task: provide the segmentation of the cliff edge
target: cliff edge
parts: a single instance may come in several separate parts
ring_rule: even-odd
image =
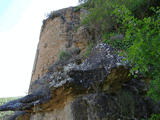
[[[94,32],[87,29],[88,28],[80,25],[81,19],[81,15],[86,13],[86,11],[81,9],[77,10],[73,7],[60,10],[51,13],[48,18],[44,21],[41,31],[40,38],[35,59],[29,91],[28,95],[22,98],[8,102],[0,107],[0,111],[7,111],[9,110],[16,111],[16,114],[9,119],[12,120],[138,120],[143,119],[148,120],[151,114],[156,113],[160,113],[160,103],[154,104],[153,100],[146,97],[145,95],[148,89],[147,84],[142,76],[135,78],[129,75],[130,67],[127,62],[122,61],[123,57],[118,54],[119,51],[102,42],[97,42],[92,48],[89,55],[86,58],[82,57],[86,50],[90,41],[94,39]]]
[[[87,43],[88,38],[87,37],[87,33],[85,29],[86,28],[78,28],[80,24],[80,15],[82,11],[75,11],[75,8],[71,7],[70,8],[58,10],[58,11],[51,12],[49,16],[46,20],[43,21],[43,25],[41,29],[40,38],[37,49],[36,58],[35,56],[35,61],[32,73],[31,84],[36,80],[39,78],[41,78],[47,71],[49,66],[51,66],[58,58],[58,54],[59,56],[60,52],[68,50],[75,49],[83,50]],[[30,90],[29,89],[30,93],[32,92],[31,88]]]

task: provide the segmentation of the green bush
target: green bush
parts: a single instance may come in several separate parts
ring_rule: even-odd
[[[135,17],[128,17],[131,15],[127,14],[122,14],[124,15],[124,19],[120,18],[124,27],[126,30],[125,34],[125,38],[123,42],[126,47],[124,48],[126,49],[125,54],[127,58],[128,61],[133,65],[134,65],[131,71],[133,73],[137,71],[141,72],[144,75],[150,78],[151,79],[153,79],[153,81],[151,81],[151,88],[148,94],[156,100],[160,100],[160,91],[159,93],[160,87],[160,72],[159,74],[160,69],[159,65],[160,65],[160,39],[160,10],[159,8],[156,10],[154,10],[156,14],[151,17],[147,17],[143,19],[139,20],[134,18]],[[119,15],[123,12],[119,12],[115,11],[116,14],[117,12],[117,16],[121,17],[121,15]],[[120,10],[123,10],[124,6],[123,8],[122,6]]]
[[[124,48],[124,44],[123,43],[124,39],[122,34],[118,33],[104,33],[103,38],[104,36],[104,42],[110,45],[114,48],[116,48],[120,50]]]
[[[117,18],[116,17],[113,13],[112,11],[113,11],[119,6],[125,6],[127,10],[127,12],[131,12],[128,14],[132,14],[134,18],[143,18],[147,16],[151,16],[153,13],[153,11],[149,8],[151,7],[160,6],[160,0],[81,0],[79,1],[85,4],[83,7],[85,6],[88,10],[88,15],[82,20],[82,24],[88,26],[89,26],[90,29],[94,29],[97,33],[98,37],[103,35],[109,32],[121,32],[123,33],[125,31],[117,31],[119,30],[118,28],[122,26],[123,26],[121,22],[117,22]],[[123,14],[124,13],[120,14],[123,15]],[[123,12],[125,12],[124,10]]]
[[[111,2],[113,4],[124,5],[132,12],[135,17],[140,18],[141,18],[152,15],[153,12],[150,9],[150,7],[153,7],[160,6],[160,1],[158,0],[79,0],[80,3],[85,3],[88,8],[95,8],[96,4],[97,6],[97,1],[101,1],[103,5],[106,2]],[[93,10],[93,13],[95,10],[97,9]]]
[[[118,5],[118,4],[114,6],[114,9],[111,14],[115,17],[116,24],[121,24],[121,26],[119,26],[118,30],[111,33],[112,32],[107,33],[109,32],[104,33],[104,42],[109,44],[112,45],[112,46],[122,50],[125,50],[133,45],[134,38],[133,37],[135,36],[130,36],[130,32],[131,30],[134,31],[136,27],[136,23],[134,22],[138,21],[138,19],[134,17],[129,9],[127,9],[125,5]],[[122,33],[125,35],[125,39],[110,40],[110,37],[114,36],[117,32],[118,31],[119,33],[117,34]],[[131,37],[132,39],[128,38]]]
[[[89,28],[98,31],[98,35],[103,37],[106,43],[110,44],[114,47],[123,50],[123,54],[133,67],[131,70],[131,74],[135,75],[137,72],[151,79],[150,85],[150,89],[148,95],[153,98],[157,101],[160,101],[160,44],[160,8],[156,8],[156,6],[160,6],[160,0],[85,0],[89,12],[88,16],[84,18],[85,19],[81,22],[85,25],[89,26]],[[112,40],[108,39],[118,33],[124,34],[124,39]]]
[[[94,46],[96,45],[93,43],[89,43],[87,47],[86,48],[86,49],[82,55],[83,58],[89,57],[87,56],[90,55],[93,47]]]
[[[80,53],[80,49],[76,47],[72,46],[71,48],[63,50],[60,51],[58,55],[58,59],[61,60],[66,60],[72,58],[74,56],[79,54]]]
[[[70,56],[70,54],[66,51],[62,50],[62,52],[61,50],[58,56],[59,60],[64,60],[69,58]]]
[[[96,0],[91,2],[95,3],[94,4],[94,7],[89,8],[88,12],[89,11],[88,17],[87,15],[84,19],[83,18],[82,24],[85,25],[89,26],[90,29],[93,29],[99,32],[99,33],[103,33],[104,31],[108,31],[112,30],[115,24],[114,23],[114,18],[113,20],[111,15],[112,7],[112,1]]]
[[[153,114],[149,120],[160,120],[160,114]]]

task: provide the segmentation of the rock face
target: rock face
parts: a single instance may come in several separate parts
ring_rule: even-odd
[[[0,107],[0,111],[5,111],[9,110],[18,111],[23,111],[16,113],[10,120],[50,120],[110,120],[115,120],[119,119],[126,120],[146,119],[147,120],[152,113],[160,112],[160,104],[153,104],[153,101],[149,99],[144,96],[146,92],[147,88],[145,83],[142,78],[134,79],[128,76],[129,70],[127,64],[122,64],[122,57],[116,54],[114,49],[103,43],[99,43],[92,51],[92,52],[88,58],[80,64],[77,64],[77,59],[62,60],[54,64],[49,68],[47,73],[42,77],[34,81],[31,87],[32,93],[22,98],[9,102],[4,105]]]
[[[70,8],[64,9],[50,13],[49,18],[43,21],[43,25],[41,29],[41,31],[39,43],[37,49],[34,66],[32,74],[31,83],[32,85],[32,82],[41,77],[47,72],[49,66],[53,64],[57,59],[58,58],[58,54],[62,51],[66,51],[68,49],[73,49],[77,48],[78,49],[83,50],[87,43],[88,38],[87,31],[82,27],[77,30],[76,29],[80,24],[80,15],[81,11],[75,11],[75,8],[71,7]],[[30,93],[32,92],[31,90]]]
[[[42,30],[39,43],[34,67],[32,77],[29,93],[27,96],[7,103],[0,107],[0,111],[9,111],[7,110],[17,111],[15,115],[10,118],[10,120],[138,120],[143,119],[148,120],[152,113],[160,113],[160,103],[154,104],[153,101],[145,96],[147,89],[147,85],[145,82],[143,77],[133,78],[132,76],[128,76],[130,67],[129,69],[127,62],[122,62],[123,57],[118,55],[118,51],[106,44],[102,43],[97,43],[89,55],[84,61],[80,56],[87,44],[88,40],[92,39],[91,35],[85,27],[81,27],[77,30],[73,29],[80,24],[80,11],[75,12],[73,8],[69,8],[61,10],[52,13],[49,18],[45,20]],[[69,51],[68,57],[63,57],[59,60],[57,54],[63,49],[65,53]]]

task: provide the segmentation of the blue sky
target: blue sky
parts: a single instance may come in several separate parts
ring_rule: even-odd
[[[13,0],[2,0],[4,1],[0,1],[0,15],[2,15],[11,3]]]
[[[26,94],[28,90],[31,77],[32,69],[36,50],[39,39],[39,35],[42,23],[42,21],[45,17],[45,15],[51,11],[71,6],[74,6],[78,4],[78,0],[65,0],[0,0],[0,98],[5,97],[22,96]]]
[[[20,19],[24,11],[28,6],[31,2],[31,0],[1,0],[0,3],[0,31],[4,31],[11,28],[12,27],[19,22]]]

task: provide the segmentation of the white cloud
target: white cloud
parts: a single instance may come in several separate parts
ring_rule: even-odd
[[[46,0],[32,0],[32,3],[25,10],[21,16],[21,18],[18,23],[14,27],[3,32],[0,32],[0,85],[0,97],[19,96],[24,95],[27,91],[29,86],[31,75],[33,64],[34,59],[37,46],[39,39],[40,27],[41,29],[42,21],[43,19],[45,14],[51,11],[66,7],[77,5],[77,0]],[[16,14],[15,12],[15,16],[16,18]]]

